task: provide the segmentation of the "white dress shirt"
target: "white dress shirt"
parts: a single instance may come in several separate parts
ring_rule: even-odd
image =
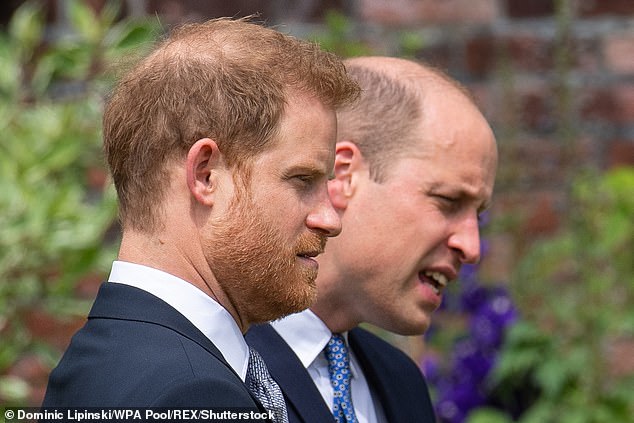
[[[330,381],[330,377],[328,369],[328,362],[325,356],[324,350],[332,335],[331,331],[327,327],[312,311],[307,310],[291,315],[271,323],[274,328],[291,348],[307,370],[329,408],[332,410],[333,400],[333,391]],[[381,423],[386,422],[383,410],[379,402],[371,391],[366,379],[353,351],[349,347],[350,355],[351,385],[352,402],[359,423]],[[342,334],[348,344],[348,332]]]
[[[227,310],[209,296],[193,285],[175,276],[154,268],[122,261],[114,261],[112,267],[108,282],[129,285],[145,291],[161,299],[174,308],[185,317],[208,338],[220,351],[228,363],[239,376],[245,381],[249,356],[248,347],[236,322]]]

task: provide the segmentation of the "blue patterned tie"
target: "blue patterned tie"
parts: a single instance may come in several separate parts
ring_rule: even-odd
[[[349,357],[348,350],[342,335],[338,334],[333,334],[325,349],[329,371],[331,384],[333,388],[334,397],[333,402],[333,415],[337,423],[357,423],[357,419],[353,408],[351,395],[350,374]]]

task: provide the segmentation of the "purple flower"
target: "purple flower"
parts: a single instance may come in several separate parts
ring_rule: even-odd
[[[488,254],[490,250],[490,244],[489,240],[485,239],[481,239],[481,241],[480,246],[481,244],[480,250],[480,254],[482,258],[483,258],[488,255]]]
[[[488,300],[479,307],[471,317],[470,322],[470,332],[475,344],[480,348],[485,349],[497,349],[501,346],[507,327],[515,321],[517,316],[516,310],[511,300],[507,295],[505,290],[497,289]]]
[[[456,402],[456,401],[450,398],[444,398],[446,399],[439,400],[436,405],[436,414],[441,423],[461,423],[465,420],[466,415],[465,411],[461,410],[459,405]]]
[[[441,377],[441,370],[438,361],[435,357],[431,356],[427,356],[423,358],[420,366],[427,381],[432,384],[435,385],[440,381]]]
[[[465,339],[455,344],[453,358],[454,376],[456,380],[464,382],[467,381],[474,384],[478,384],[484,380],[494,365],[494,356],[491,352],[479,349],[477,344],[471,339]]]
[[[492,404],[491,399],[496,394],[488,391],[487,378],[495,365],[498,351],[501,346],[507,329],[517,318],[517,312],[506,290],[501,287],[493,287],[480,284],[477,265],[463,265],[458,276],[460,282],[455,289],[446,290],[441,307],[443,315],[450,317],[448,326],[433,324],[426,334],[426,342],[430,342],[441,333],[457,328],[461,331],[454,338],[451,357],[437,357],[427,357],[419,363],[436,395],[435,408],[440,423],[463,423],[471,411],[487,404]],[[489,243],[482,239],[481,246],[481,257],[486,256],[490,249]],[[487,225],[488,215],[481,222],[481,226]],[[465,318],[468,325],[466,329],[461,325]]]
[[[464,311],[468,313],[472,313],[479,309],[487,302],[489,295],[488,290],[483,286],[476,283],[467,283],[462,286],[462,294],[460,298],[461,306]]]
[[[458,277],[460,281],[463,285],[466,284],[475,284],[478,279],[477,271],[478,271],[478,264],[464,264],[460,269]]]
[[[484,381],[494,364],[494,356],[477,348],[477,345],[467,338],[462,340],[455,344],[452,359],[452,372],[448,375],[440,376],[437,386],[438,394],[438,400],[436,404],[436,412],[441,422],[448,423],[462,423],[471,410],[485,404],[486,398],[484,392]]]
[[[437,415],[441,422],[452,423],[462,423],[471,410],[485,404],[485,398],[478,386],[467,381],[452,385],[451,389],[440,393],[436,408]]]
[[[486,210],[487,211],[482,212],[479,217],[479,226],[480,228],[484,227],[489,223],[490,219],[490,211]]]

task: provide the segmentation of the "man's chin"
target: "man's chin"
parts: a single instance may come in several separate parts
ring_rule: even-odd
[[[268,303],[267,310],[263,310],[251,319],[251,322],[255,324],[264,323],[282,318],[286,316],[300,312],[307,309],[313,305],[317,297],[317,291],[314,279],[312,279],[303,285],[303,289],[296,289],[288,294],[282,302],[278,296]]]
[[[303,296],[297,298],[293,303],[293,307],[288,307],[284,316],[300,312],[309,308],[314,304],[317,298],[317,292],[316,288],[314,284],[308,288]]]
[[[382,319],[380,314],[373,316],[373,318],[367,320],[368,323],[402,336],[419,336],[424,334],[429,328],[430,324],[430,320],[429,316],[419,316],[407,315],[400,313],[388,315],[390,316],[383,315]]]

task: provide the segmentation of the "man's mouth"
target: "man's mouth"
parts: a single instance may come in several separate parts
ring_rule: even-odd
[[[296,246],[295,251],[298,258],[311,261],[316,262],[315,257],[316,257],[324,252],[327,239],[323,236],[311,235],[313,236],[305,236],[301,238]]]
[[[308,252],[298,253],[297,255],[298,257],[308,259],[312,259],[322,253],[324,251],[310,251],[312,252]]]
[[[420,271],[419,274],[419,278],[421,282],[429,284],[434,290],[437,295],[440,295],[441,291],[446,287],[449,281],[448,277],[441,272],[433,271]]]

